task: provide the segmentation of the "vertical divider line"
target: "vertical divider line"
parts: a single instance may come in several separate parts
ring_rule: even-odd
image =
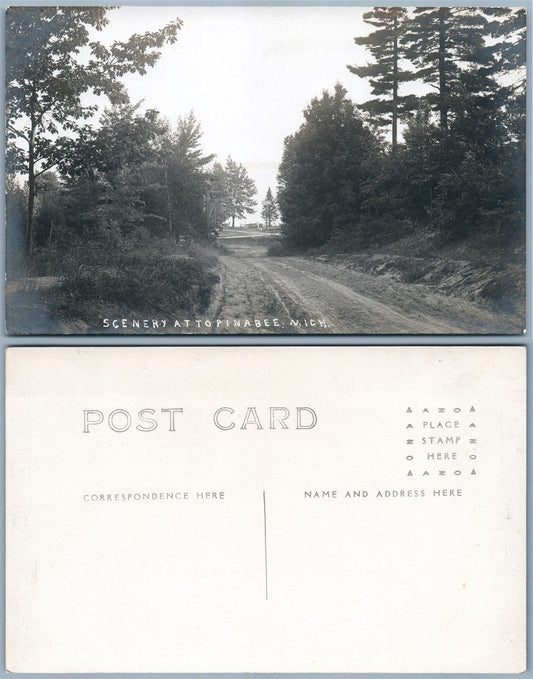
[[[268,600],[268,563],[267,540],[267,524],[266,501],[266,494],[263,489],[263,513],[264,535],[264,556],[265,578],[265,599]]]

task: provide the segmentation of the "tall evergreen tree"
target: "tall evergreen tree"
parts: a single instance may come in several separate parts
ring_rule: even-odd
[[[269,187],[262,205],[261,217],[265,220],[265,226],[267,229],[271,227],[273,221],[277,219],[279,215],[279,212],[270,187]]]
[[[418,7],[413,10],[413,16],[401,41],[405,45],[407,57],[412,60],[418,69],[416,75],[436,89],[438,94],[428,94],[426,98],[433,108],[439,112],[440,127],[444,130],[448,129],[450,112],[454,110],[454,100],[460,96],[461,73],[468,70],[470,94],[488,87],[487,78],[491,72],[489,55],[486,50],[484,38],[487,34],[488,21],[481,8],[471,7]]]
[[[188,116],[179,118],[176,133],[169,136],[164,163],[164,176],[169,230],[178,240],[180,236],[195,239],[205,239],[209,237],[206,209],[207,175],[205,166],[213,160],[214,155],[204,155],[201,145],[202,130],[192,111]]]
[[[500,73],[515,72],[516,76],[511,86],[515,92],[521,92],[525,89],[526,73],[526,12],[524,8],[501,7],[487,7],[482,10],[490,18],[488,26],[492,40],[490,45],[486,48],[489,52],[496,71]]]
[[[354,65],[346,66],[350,71],[361,78],[367,78],[372,87],[372,93],[375,97],[360,106],[367,111],[372,122],[379,126],[391,126],[392,134],[392,151],[396,151],[398,140],[398,122],[401,114],[414,108],[418,99],[412,95],[401,95],[399,91],[401,84],[413,80],[414,75],[402,66],[405,55],[405,49],[400,40],[407,17],[407,10],[401,7],[376,7],[363,15],[363,19],[378,29],[366,36],[353,38],[356,44],[366,47],[373,56],[375,63],[362,66]]]

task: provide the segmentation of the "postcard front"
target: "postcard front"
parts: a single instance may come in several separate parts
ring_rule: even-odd
[[[525,327],[526,243],[526,9],[518,7],[237,6],[9,7],[6,12],[7,211],[6,324],[8,334],[283,334],[521,334]]]
[[[513,347],[265,348],[63,348],[8,349],[7,364],[7,669],[16,672],[519,672],[525,668],[525,349]]]

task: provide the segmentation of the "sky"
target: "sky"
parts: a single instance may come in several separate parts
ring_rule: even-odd
[[[245,167],[258,187],[258,211],[269,187],[276,193],[276,177],[285,137],[295,132],[303,122],[303,109],[325,89],[332,91],[336,82],[341,82],[348,91],[348,96],[358,103],[370,97],[370,85],[347,70],[347,64],[368,63],[369,56],[362,47],[355,45],[354,36],[367,35],[373,28],[361,20],[366,8],[356,7],[128,7],[109,11],[109,25],[95,37],[105,44],[161,27],[178,16],[183,22],[176,44],[164,46],[159,62],[143,76],[133,75],[123,78],[132,101],[144,100],[143,107],[156,109],[172,123],[193,111],[203,130],[202,145],[206,154],[215,153],[218,161],[224,163],[228,155]],[[249,222],[258,219],[258,213],[249,217]]]

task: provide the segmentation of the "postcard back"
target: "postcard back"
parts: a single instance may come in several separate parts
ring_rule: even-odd
[[[16,672],[521,672],[525,666],[525,349],[519,347],[153,348],[65,348],[9,348],[7,359],[7,669]]]

